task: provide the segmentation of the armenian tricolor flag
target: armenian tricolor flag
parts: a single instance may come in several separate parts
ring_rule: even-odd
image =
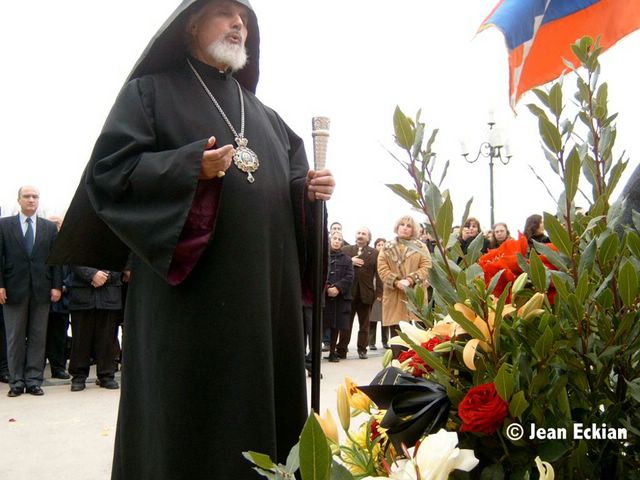
[[[501,0],[481,25],[480,30],[493,25],[503,32],[509,53],[510,85],[510,103],[513,108],[523,93],[532,88],[548,82],[558,77],[567,68],[562,59],[566,59],[575,64],[580,64],[569,47],[578,39],[586,35],[596,38],[600,36],[600,44],[605,50],[613,45],[620,39],[640,27],[640,0]]]

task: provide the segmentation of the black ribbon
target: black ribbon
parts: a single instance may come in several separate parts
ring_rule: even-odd
[[[436,432],[446,424],[451,404],[443,386],[433,381],[422,378],[415,377],[395,367],[389,367],[378,373],[369,386],[357,387],[373,400],[377,406],[387,411],[380,424],[383,428],[387,429],[387,434],[396,449],[400,452],[402,443],[411,448],[425,434]]]

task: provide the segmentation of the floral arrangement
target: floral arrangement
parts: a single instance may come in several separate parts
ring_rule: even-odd
[[[395,141],[407,159],[392,154],[412,178],[413,186],[389,185],[392,190],[427,217],[427,228],[435,243],[430,281],[434,293],[430,299],[420,286],[407,290],[408,307],[420,322],[401,322],[401,334],[390,342],[403,351],[394,359],[388,351],[382,370],[369,385],[357,387],[347,380],[338,390],[338,414],[347,440],[340,444],[336,424],[329,414],[309,417],[295,452],[303,479],[367,479],[390,478],[406,480],[460,478],[502,479],[557,478],[561,479],[640,478],[640,234],[640,215],[633,213],[633,225],[622,225],[624,205],[609,200],[628,162],[613,155],[616,115],[607,111],[608,84],[599,82],[599,43],[584,37],[571,47],[584,68],[578,71],[573,110],[567,106],[560,81],[546,91],[534,90],[540,103],[527,106],[537,118],[543,151],[563,188],[556,213],[544,213],[544,223],[552,244],[533,243],[532,249],[521,236],[481,256],[482,236],[478,235],[464,255],[452,231],[453,207],[449,193],[433,180],[435,156],[432,151],[437,129],[427,136],[419,114],[413,120],[397,109],[394,114]],[[281,466],[257,462],[258,454],[247,454],[261,474],[270,478],[293,478],[297,462]],[[355,431],[350,431],[353,414],[366,419]],[[576,195],[589,204],[585,214],[576,209]],[[461,223],[469,215],[470,201]]]

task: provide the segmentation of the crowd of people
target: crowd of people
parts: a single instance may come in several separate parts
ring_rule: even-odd
[[[372,236],[370,230],[365,227],[357,228],[354,245],[350,244],[344,239],[341,222],[333,222],[330,226],[329,271],[325,293],[323,316],[323,351],[327,352],[326,361],[335,362],[346,359],[355,319],[358,319],[357,342],[358,359],[368,359],[368,351],[377,350],[377,333],[379,329],[382,349],[390,349],[389,339],[398,334],[400,321],[411,321],[415,319],[407,307],[406,289],[421,285],[428,291],[429,287],[429,270],[432,264],[430,255],[434,250],[435,243],[428,233],[424,225],[417,223],[413,217],[406,215],[397,220],[394,227],[395,239],[377,238],[370,247]],[[482,239],[481,253],[485,253],[490,249],[497,248],[513,236],[505,222],[495,223],[490,230],[483,231],[477,217],[468,217],[463,225],[454,227],[452,232],[457,236],[462,252],[466,254],[471,243],[480,235]],[[533,242],[550,243],[549,237],[545,234],[543,218],[537,213],[526,218],[522,232],[531,247]],[[310,332],[310,306],[305,331]]]
[[[42,218],[37,216],[40,192],[34,186],[22,186],[18,193],[19,215],[0,218],[0,381],[9,384],[8,396],[16,397],[24,393],[43,396],[44,369],[48,362],[52,378],[71,379],[71,392],[85,390],[90,366],[96,363],[97,385],[108,389],[119,389],[115,376],[120,358],[118,334],[123,322],[123,308],[130,271],[108,271],[79,265],[47,266],[46,260],[63,221],[58,217]],[[378,349],[377,340],[380,331],[381,348],[390,349],[389,339],[398,333],[400,322],[414,319],[407,308],[405,289],[421,285],[428,287],[428,276],[434,244],[426,229],[411,216],[402,216],[394,225],[394,239],[376,238],[371,247],[372,236],[368,227],[357,228],[354,245],[345,241],[340,222],[331,223],[329,235],[329,264],[323,311],[323,350],[329,363],[346,359],[355,319],[358,319],[357,340],[357,358],[366,359],[369,351]],[[506,223],[500,221],[483,233],[478,218],[469,217],[461,227],[453,227],[464,254],[479,234],[483,236],[481,252],[496,248],[512,236]],[[541,214],[533,214],[526,219],[522,232],[530,242],[548,243]],[[305,332],[310,333],[311,308],[309,304],[304,308]],[[67,335],[71,325],[72,337]]]

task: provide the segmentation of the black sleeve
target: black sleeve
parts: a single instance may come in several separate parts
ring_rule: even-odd
[[[74,282],[78,287],[78,283],[87,284],[91,284],[93,277],[99,270],[94,268],[89,267],[79,266],[72,266],[71,269],[73,274]]]
[[[346,260],[345,263],[346,267],[347,267],[345,275],[338,281],[334,285],[339,290],[342,295],[349,292],[352,286],[354,277],[354,268],[352,262],[348,256],[343,254]]]
[[[61,230],[61,245],[56,247],[48,262],[90,265],[111,270],[122,271],[131,251],[162,277],[166,278],[175,249],[195,194],[202,156],[207,140],[202,139],[174,150],[158,151],[153,107],[155,99],[152,77],[145,77],[132,81],[123,88],[105,123]],[[92,250],[84,249],[80,242],[89,235],[92,239]]]

